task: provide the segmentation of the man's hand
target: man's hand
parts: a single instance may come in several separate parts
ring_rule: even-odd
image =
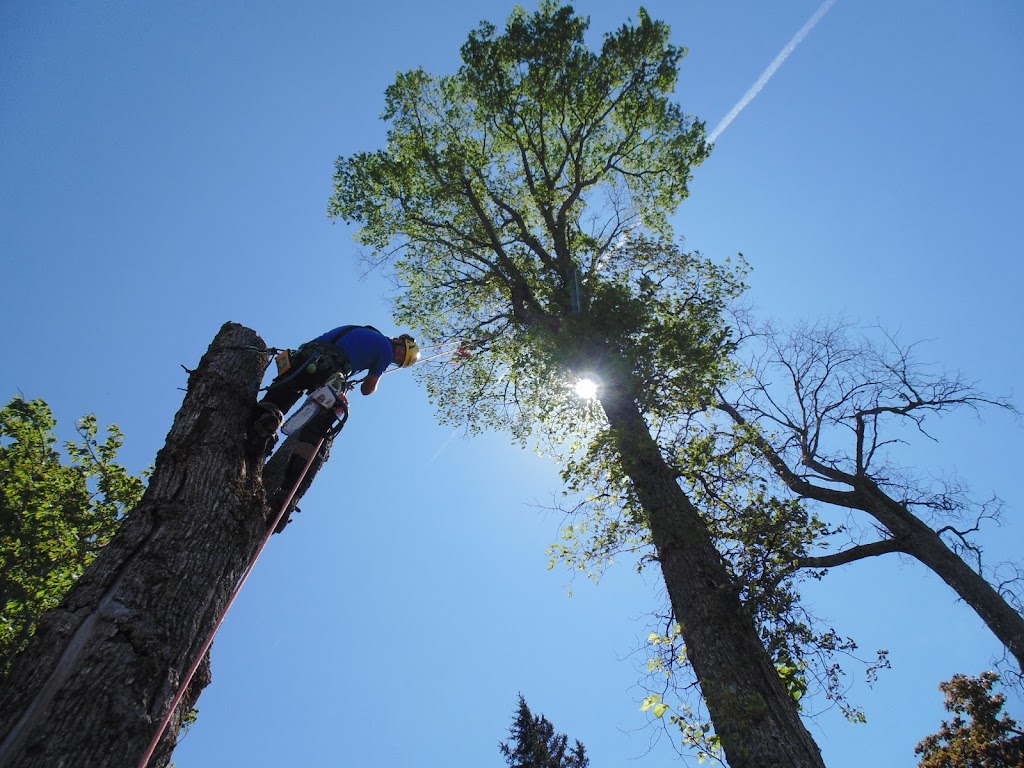
[[[367,375],[361,385],[361,393],[365,396],[371,395],[376,391],[379,378],[378,376]]]

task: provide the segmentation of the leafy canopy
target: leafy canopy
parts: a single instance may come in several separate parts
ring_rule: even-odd
[[[84,416],[76,426],[82,441],[65,443],[66,458],[56,447],[55,420],[50,408],[43,400],[14,397],[0,412],[0,608],[0,672],[27,642],[41,613],[58,605],[63,596],[116,531],[127,512],[136,505],[143,492],[143,479],[131,475],[115,461],[124,437],[115,425],[108,427],[106,438],[101,441],[95,416]]]
[[[1006,714],[1000,715],[1005,703],[1005,695],[992,691],[999,678],[995,673],[986,672],[975,678],[964,675],[957,675],[939,686],[945,695],[945,708],[956,715],[950,722],[943,721],[939,732],[924,739],[914,750],[921,757],[920,768],[1016,768],[1024,764],[1024,733],[1019,724]]]
[[[504,424],[521,438],[539,423],[565,425],[564,434],[588,420],[579,410],[564,371],[588,368],[610,352],[625,354],[627,370],[643,359],[647,366],[667,353],[704,348],[710,359],[725,335],[722,327],[698,328],[689,322],[702,313],[711,317],[722,292],[738,291],[739,276],[681,252],[672,242],[668,217],[686,195],[692,168],[707,155],[703,124],[686,116],[670,98],[684,51],[669,43],[669,28],[640,10],[637,21],[605,36],[599,52],[591,51],[583,40],[589,21],[548,0],[534,14],[517,7],[502,33],[482,22],[461,49],[463,64],[455,75],[437,76],[418,70],[400,74],[387,91],[383,118],[390,122],[387,147],[338,159],[329,214],[361,224],[357,238],[372,250],[371,261],[391,264],[402,288],[396,304],[396,317],[435,341],[467,341],[474,353],[454,370],[433,368],[427,377],[430,394],[446,419],[479,428]],[[654,340],[651,330],[669,315],[680,319]],[[703,361],[693,357],[689,369],[698,370]],[[673,294],[675,280],[685,289]]]
[[[551,552],[584,571],[625,549],[650,552],[646,515],[602,411],[610,401],[635,403],[659,439],[665,458],[682,472],[698,459],[680,457],[692,435],[678,423],[714,401],[716,389],[731,376],[734,340],[724,311],[744,289],[745,264],[716,264],[679,246],[668,220],[687,194],[692,169],[708,155],[703,123],[686,116],[672,98],[684,50],[669,43],[669,28],[640,10],[636,22],[605,35],[598,52],[585,45],[588,20],[549,0],[533,14],[516,8],[502,33],[486,22],[473,31],[461,50],[463,64],[455,75],[435,76],[420,69],[400,74],[387,91],[383,119],[390,123],[386,148],[338,159],[329,213],[356,223],[371,266],[390,266],[398,283],[396,318],[436,342],[458,341],[473,353],[450,366],[423,366],[428,391],[443,421],[475,429],[508,428],[517,439],[537,438],[560,454],[568,490],[581,496],[579,521]],[[775,547],[806,548],[809,535],[786,529],[802,512],[759,491],[749,499],[730,499],[731,512],[759,504],[772,530],[763,532],[711,521],[722,545],[740,552],[731,562],[747,598],[775,616],[792,608],[795,596],[775,605],[753,583],[771,584],[790,555],[780,560]],[[799,689],[798,656],[780,636],[793,624],[766,629],[774,657]],[[599,382],[596,401],[577,398],[573,386],[584,375]]]

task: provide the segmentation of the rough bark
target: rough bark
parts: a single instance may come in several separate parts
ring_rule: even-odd
[[[646,514],[673,611],[682,628],[682,636],[728,762],[732,768],[824,768],[818,746],[802,722],[797,709],[762,644],[752,617],[742,606],[737,589],[713,543],[711,534],[698,512],[678,484],[636,404],[617,390],[609,390],[599,397],[614,433],[621,459]]]
[[[166,768],[170,763],[174,751],[182,734],[181,732],[187,717],[195,707],[201,693],[212,680],[212,672],[210,651],[208,650],[201,661],[179,705],[175,710],[146,768]]]
[[[181,684],[222,613],[231,592],[264,537],[267,522],[260,476],[262,461],[245,455],[244,439],[266,360],[263,341],[251,330],[229,322],[220,331],[195,371],[190,372],[187,395],[155,463],[155,470],[142,501],[58,608],[45,615],[31,644],[17,658],[0,691],[0,768],[106,767],[131,768],[138,765]],[[150,766],[166,763],[180,721],[210,677],[201,669]]]

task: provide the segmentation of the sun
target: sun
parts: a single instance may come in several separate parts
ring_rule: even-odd
[[[574,388],[578,397],[585,400],[592,400],[596,399],[598,387],[598,383],[592,379],[586,378],[581,378],[576,383]]]

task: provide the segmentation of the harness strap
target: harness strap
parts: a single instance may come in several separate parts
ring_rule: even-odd
[[[354,325],[342,327],[337,334],[336,334],[328,341],[332,344],[336,344],[338,340],[351,331],[360,328],[364,328],[372,330],[380,334],[380,331],[374,327],[369,325],[362,326]]]

